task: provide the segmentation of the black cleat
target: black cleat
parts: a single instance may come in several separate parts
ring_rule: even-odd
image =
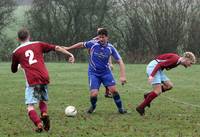
[[[144,99],[146,99],[149,94],[149,92],[145,93],[144,94]],[[150,106],[150,102],[147,106],[150,108],[151,104]]]
[[[136,111],[142,116],[146,115],[145,114],[145,109],[139,108],[141,107],[136,107]]]
[[[43,131],[43,127],[41,123],[39,125],[38,123],[37,129],[36,127],[35,132],[40,133]]]
[[[120,109],[117,111],[121,114],[126,114],[127,112],[128,111],[124,109]]]
[[[93,114],[91,113],[95,112],[95,108],[94,108],[91,106],[87,111],[88,114]]]
[[[47,131],[49,131],[50,127],[50,120],[48,115],[44,116],[43,115],[40,119],[42,120],[44,126],[44,130]]]

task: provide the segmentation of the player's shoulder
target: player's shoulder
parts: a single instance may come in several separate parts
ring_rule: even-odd
[[[39,44],[43,42],[37,41],[29,41],[24,43],[23,43],[19,45],[16,49],[13,50],[13,53],[17,52],[17,51],[26,47],[34,44]]]
[[[107,48],[116,50],[114,46],[112,45],[114,44],[108,43],[107,46]]]
[[[107,45],[109,47],[110,47],[114,48],[113,44],[112,44],[108,42]]]

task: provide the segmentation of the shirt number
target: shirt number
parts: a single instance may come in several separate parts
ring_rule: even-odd
[[[34,54],[32,50],[28,50],[25,52],[25,56],[28,57],[29,57],[29,64],[31,65],[35,63],[37,63],[37,61],[38,60],[34,59]]]

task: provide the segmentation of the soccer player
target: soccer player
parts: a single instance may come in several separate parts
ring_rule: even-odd
[[[112,94],[109,90],[108,87],[105,86],[105,90],[104,95],[106,98],[112,98]],[[114,66],[113,68],[112,59],[110,55],[109,62],[108,63],[111,70],[113,70]],[[96,38],[93,38],[94,42],[98,42],[98,37],[94,37]],[[100,30],[104,28],[99,28],[97,30],[97,35],[99,30],[100,32]],[[92,41],[91,40],[91,42],[92,42]]]
[[[173,53],[169,53],[163,54],[158,56],[148,64],[146,71],[148,76],[148,82],[153,86],[153,90],[151,92],[147,93],[144,94],[144,100],[140,105],[136,107],[136,111],[142,116],[145,115],[145,108],[146,106],[150,107],[150,105],[151,101],[157,97],[160,94],[172,89],[173,88],[173,84],[165,74],[163,71],[165,70],[163,69],[169,70],[178,66],[179,65],[181,65],[185,67],[185,68],[189,67],[196,62],[196,59],[193,53],[191,52],[185,52],[183,56],[183,57]]]
[[[117,50],[111,45],[113,44],[108,43],[108,33],[106,29],[102,27],[102,29],[98,31],[97,38],[98,36],[98,41],[96,42],[92,41],[80,42],[69,47],[65,47],[66,51],[67,50],[78,48],[82,48],[84,47],[88,49],[90,54],[89,55],[89,64],[88,73],[90,92],[90,98],[91,106],[88,110],[87,112],[89,113],[93,113],[96,108],[97,99],[98,93],[101,83],[106,87],[108,87],[109,91],[112,93],[114,101],[118,109],[118,112],[122,114],[127,113],[127,111],[123,108],[121,99],[119,94],[116,88],[116,84],[110,68],[108,62],[111,55],[116,60],[120,67],[120,80],[123,85],[126,81],[125,70],[125,66],[122,59],[119,54]]]
[[[73,63],[74,62],[74,58],[73,54],[72,54],[61,47],[56,45],[52,45],[47,43],[37,41],[31,42],[30,39],[30,35],[29,31],[25,28],[24,28],[18,31],[18,39],[21,44],[14,50],[12,56],[12,60],[11,71],[15,74],[18,70],[18,64],[24,71],[26,80],[25,99],[25,103],[27,106],[28,115],[31,120],[36,126],[35,132],[42,132],[44,128],[45,131],[49,131],[50,127],[50,122],[49,117],[47,113],[47,104],[48,103],[44,102],[48,100],[48,92],[47,85],[49,82],[49,77],[47,69],[44,63],[43,53],[46,53],[50,51],[57,51],[69,56],[70,56],[69,61],[69,62]],[[39,103],[39,107],[41,114],[41,119],[35,111],[34,104]]]

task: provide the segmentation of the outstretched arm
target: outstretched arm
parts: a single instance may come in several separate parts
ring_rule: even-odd
[[[72,63],[74,63],[75,60],[73,54],[67,51],[63,48],[59,46],[56,46],[55,49],[55,51],[57,51],[69,56],[71,56],[69,58],[69,62]]]
[[[62,47],[66,50],[69,50],[79,48],[83,48],[84,47],[84,43],[82,42],[78,42],[80,43],[77,43],[71,46],[67,47]]]
[[[125,71],[125,67],[124,63],[122,59],[121,59],[116,62],[119,64],[120,70],[120,81],[122,85],[126,83],[126,76]]]

